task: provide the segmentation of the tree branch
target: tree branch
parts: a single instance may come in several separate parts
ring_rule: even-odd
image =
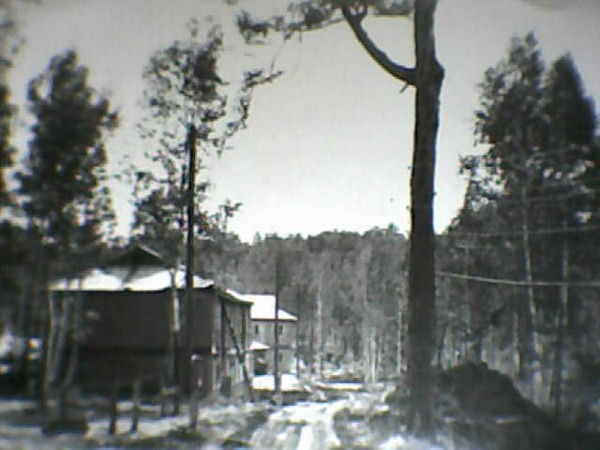
[[[341,10],[344,17],[358,40],[363,46],[369,55],[387,72],[395,78],[403,81],[412,86],[416,86],[416,72],[414,68],[407,67],[396,63],[389,58],[386,53],[380,50],[368,35],[362,26],[362,21],[365,15],[360,13],[354,15],[347,6],[341,6]]]

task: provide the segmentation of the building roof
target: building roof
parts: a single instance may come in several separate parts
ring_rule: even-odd
[[[241,294],[231,290],[227,290],[229,294],[240,300],[252,303],[250,314],[252,320],[271,321],[275,320],[275,295],[243,294]],[[283,321],[297,321],[297,318],[291,314],[280,308],[278,310],[278,320]]]
[[[121,252],[115,257],[111,259],[108,263],[109,266],[158,266],[163,267],[165,266],[165,262],[161,255],[157,252],[144,245],[138,243]]]
[[[250,345],[249,351],[262,351],[270,349],[270,346],[259,341],[253,340]]]
[[[55,280],[49,288],[54,291],[112,291],[155,292],[173,288],[172,281],[178,290],[185,288],[185,269],[181,268],[174,272],[174,280],[172,280],[172,271],[166,268],[160,255],[147,247],[140,245],[135,245],[116,258],[110,261],[107,267],[96,267],[79,274],[76,278]],[[193,285],[195,289],[205,289],[214,285],[213,280],[206,280],[194,274]]]
[[[171,273],[168,269],[150,266],[129,268],[116,266],[107,268],[97,268],[91,269],[74,279],[60,279],[52,283],[50,289],[54,291],[126,291],[152,292],[166,290],[172,287]],[[205,289],[214,285],[213,280],[206,280],[194,275],[193,280],[194,288]],[[180,269],[175,272],[175,287],[182,290],[185,286],[185,269]]]

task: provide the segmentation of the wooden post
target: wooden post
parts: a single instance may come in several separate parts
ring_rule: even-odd
[[[216,293],[215,296],[220,306],[220,372],[220,385],[222,386],[225,381],[227,375],[226,344],[227,339],[226,330],[226,321],[227,313],[225,304],[223,300],[219,298],[219,297]]]
[[[138,379],[136,379],[133,384],[133,396],[132,401],[133,405],[132,416],[132,420],[130,430],[131,433],[136,433],[138,430],[139,419],[140,413],[140,405],[141,385],[141,381]]]
[[[110,398],[109,415],[110,413],[109,431],[109,435],[114,436],[118,431],[117,427],[118,415],[118,381],[114,383],[111,393]]]
[[[187,225],[186,248],[186,263],[185,286],[186,309],[187,347],[184,379],[190,390],[190,406],[189,410],[190,428],[195,429],[197,422],[197,402],[191,400],[196,395],[197,387],[194,379],[190,384],[190,378],[194,373],[192,360],[194,351],[194,303],[193,299],[194,251],[195,198],[196,145],[196,129],[194,125],[190,123],[187,139],[187,144],[189,155],[187,205]]]
[[[299,379],[300,377],[300,328],[299,324],[300,320],[300,310],[297,305],[297,319],[295,327],[295,354],[296,362],[295,360],[296,370],[296,375]]]
[[[276,252],[275,271],[275,290],[274,333],[274,376],[274,396],[276,404],[281,405],[281,380],[279,370],[279,315],[280,293],[281,286],[280,285],[280,261],[281,257],[279,247]]]

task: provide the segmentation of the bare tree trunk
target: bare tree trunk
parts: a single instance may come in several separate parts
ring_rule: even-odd
[[[59,328],[57,324],[58,322],[59,312],[57,306],[57,301],[51,294],[48,299],[48,332],[45,341],[46,350],[44,353],[44,369],[43,391],[47,397],[54,378],[54,362],[55,358],[54,353],[56,351]]]
[[[438,0],[420,0],[415,2],[414,25],[414,35],[416,50],[416,103],[413,158],[411,177],[411,221],[409,265],[408,326],[408,383],[410,398],[409,428],[416,434],[434,435],[434,419],[432,359],[434,355],[436,338],[435,297],[435,275],[433,213],[434,182],[436,141],[439,122],[439,99],[443,77],[443,69],[437,60],[435,52],[434,25],[434,15]]]
[[[522,221],[521,225],[523,246],[523,259],[525,271],[525,279],[528,284],[526,300],[520,303],[519,310],[519,326],[518,330],[519,342],[519,375],[535,385],[535,379],[538,375],[536,365],[536,356],[537,346],[534,326],[534,322],[536,314],[535,297],[535,291],[532,285],[533,277],[533,271],[530,236],[527,194],[526,194],[524,187],[521,191],[522,209]]]
[[[70,346],[69,351],[69,359],[67,365],[67,371],[63,382],[63,386],[68,389],[74,381],[77,370],[79,359],[79,340],[78,336],[82,329],[82,322],[81,318],[82,310],[82,304],[81,291],[76,298],[71,300],[72,304],[72,312],[69,321],[71,324],[70,329],[68,334],[70,338],[69,339]]]
[[[404,299],[400,298],[398,307],[397,324],[396,349],[396,369],[397,375],[401,375],[403,371],[403,347],[404,343],[403,334],[403,300]]]
[[[557,319],[557,340],[555,352],[554,383],[553,382],[554,394],[554,407],[556,419],[560,421],[562,413],[562,396],[563,374],[563,360],[565,341],[566,322],[569,300],[569,288],[567,284],[569,273],[569,251],[567,237],[564,235],[561,244],[561,278],[563,283],[560,288],[560,296],[559,313]],[[566,220],[563,220],[563,229],[567,228]]]
[[[315,325],[314,325],[316,321],[315,316],[315,310],[313,310],[313,320],[309,324],[309,358],[308,364],[309,362],[309,368],[311,375],[314,375],[315,365],[315,346],[316,348],[315,342],[316,338],[315,333]]]
[[[140,414],[140,407],[141,385],[141,381],[138,379],[136,379],[133,384],[133,391],[132,396],[133,394],[132,403],[133,403],[132,420],[130,430],[131,433],[137,433],[138,429]]]
[[[375,336],[373,322],[372,318],[375,312],[369,310],[368,295],[369,297],[369,265],[372,253],[372,249],[367,247],[360,253],[357,263],[355,293],[357,300],[361,304],[363,313],[361,328],[361,340],[364,380],[365,384],[370,384],[374,381],[373,377],[373,366],[375,357],[373,343]]]
[[[300,377],[300,328],[299,323],[301,318],[300,315],[300,311],[297,306],[297,321],[295,327],[295,347],[294,351],[295,355],[295,363],[296,375],[299,379]]]
[[[280,249],[278,248],[276,253],[275,270],[275,290],[274,333],[274,374],[273,372],[274,380],[274,398],[277,405],[281,405],[282,401],[281,392],[281,380],[279,362],[279,309],[281,292],[281,258]]]
[[[316,298],[317,304],[316,310],[315,333],[315,339],[316,343],[315,348],[315,365],[316,369],[315,372],[320,379],[322,377],[323,361],[323,334],[322,330],[323,322],[323,308],[321,292],[322,290],[322,275],[319,280],[319,284],[317,288],[317,293]]]
[[[362,321],[361,339],[362,345],[361,344],[362,354],[363,378],[364,384],[368,386],[373,382],[372,375],[373,356],[371,352],[373,348],[372,343],[373,337],[370,328],[370,324],[368,323],[366,311],[365,312]]]
[[[166,382],[166,386],[168,390],[175,389],[175,393],[172,397],[173,401],[173,415],[178,415],[180,410],[180,398],[183,387],[181,376],[182,371],[180,365],[180,320],[179,322],[180,315],[179,300],[176,282],[176,271],[181,262],[176,261],[175,268],[170,271],[171,283],[171,304],[169,308],[169,333],[168,363]]]
[[[109,435],[113,436],[117,434],[118,430],[117,426],[118,422],[118,398],[119,382],[117,379],[113,384],[110,394],[109,405]]]
[[[45,357],[46,361],[45,365],[44,390],[47,397],[53,387],[58,389],[57,402],[59,418],[62,420],[66,419],[66,392],[70,378],[74,375],[76,354],[75,349],[71,348],[70,361],[68,365],[74,368],[68,367],[65,374],[65,359],[67,355],[69,336],[72,336],[73,330],[73,311],[74,300],[71,296],[64,298],[55,298],[54,294],[48,293],[49,325],[48,343]],[[58,382],[61,377],[63,378],[61,383]]]
[[[79,291],[76,298],[71,297],[65,300],[71,305],[70,311],[64,311],[65,316],[63,324],[66,328],[64,335],[64,347],[59,351],[63,352],[63,356],[57,361],[59,371],[62,366],[62,363],[65,357],[65,350],[68,349],[68,359],[66,365],[66,372],[62,381],[59,386],[58,399],[58,411],[61,422],[66,422],[68,415],[68,393],[74,381],[79,361],[79,340],[78,335],[82,329],[81,316],[82,308],[81,281],[79,279]]]
[[[36,271],[37,271],[34,301],[34,306],[41,310],[42,320],[40,322],[37,335],[42,339],[42,345],[40,359],[40,372],[38,381],[39,391],[39,403],[41,411],[46,413],[48,409],[49,383],[47,382],[48,378],[49,366],[50,359],[48,355],[51,335],[51,322],[50,311],[43,306],[46,301],[50,304],[49,293],[47,289],[49,277],[46,250],[40,241],[38,244],[38,261],[36,261]],[[35,322],[34,318],[32,313],[32,321]]]

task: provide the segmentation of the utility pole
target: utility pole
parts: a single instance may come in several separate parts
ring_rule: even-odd
[[[280,268],[281,260],[279,245],[276,252],[275,269],[275,305],[274,318],[275,316],[274,325],[274,366],[273,364],[274,372],[274,398],[277,405],[281,405],[281,380],[279,370],[279,306],[280,302],[281,278]]]
[[[190,404],[189,408],[190,420],[190,428],[195,429],[197,422],[198,407],[197,364],[194,353],[194,304],[193,300],[194,288],[193,284],[194,268],[194,234],[195,212],[195,182],[196,160],[196,145],[197,131],[194,124],[189,124],[186,146],[189,153],[188,172],[187,207],[186,265],[185,282],[185,301],[186,305],[185,312],[186,313],[185,322],[187,329],[187,349],[186,356],[187,360],[185,365],[187,374],[184,381],[189,385],[190,393]]]

